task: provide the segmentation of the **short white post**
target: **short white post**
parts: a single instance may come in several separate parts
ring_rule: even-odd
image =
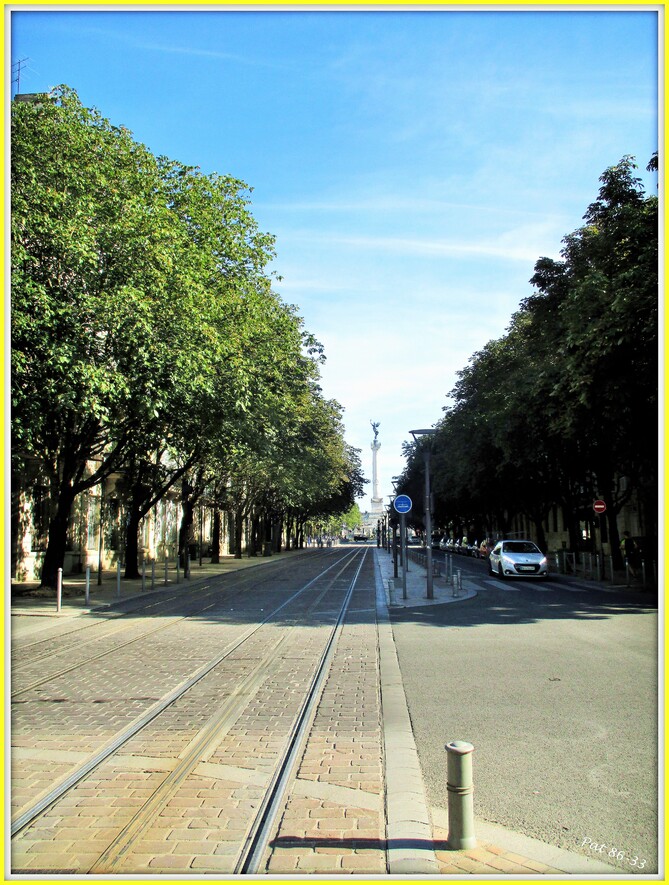
[[[453,850],[471,849],[476,847],[476,840],[474,832],[472,755],[474,748],[472,744],[462,741],[454,741],[446,745],[447,756],[447,778],[449,830],[447,840],[449,848]]]
[[[91,571],[90,566],[87,566],[86,571],[85,599],[86,606],[90,604],[90,581]]]
[[[56,608],[57,612],[61,612],[62,600],[62,591],[63,569],[59,567],[57,571],[56,592]]]

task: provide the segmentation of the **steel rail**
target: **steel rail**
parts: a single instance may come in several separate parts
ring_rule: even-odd
[[[55,784],[50,790],[14,819],[11,823],[11,837],[17,835],[115,752],[162,712],[206,676],[226,658],[236,650],[264,625],[336,566],[356,555],[357,551],[352,551],[330,565],[278,606],[261,621],[251,626],[226,647],[224,651],[199,668],[193,675],[176,687],[142,714],[71,772]]]
[[[311,724],[321,697],[323,686],[343,623],[347,613],[352,595],[368,551],[364,548],[361,560],[350,584],[334,625],[315,671],[310,685],[282,755],[253,822],[247,832],[244,843],[235,865],[234,874],[256,873],[274,830],[274,823],[282,805],[287,787],[306,741],[307,731]]]
[[[211,583],[192,588],[202,594],[199,600],[192,600],[193,603],[208,603],[184,615],[173,617],[170,622],[150,629],[133,638],[119,644],[107,650],[83,659],[60,670],[41,676],[30,683],[10,692],[12,699],[57,678],[142,640],[158,632],[169,629],[179,622],[203,613],[216,604],[207,602],[222,591],[229,590],[227,599],[234,599],[246,590],[249,584],[255,583],[247,579],[242,585],[233,588],[219,587],[210,589]],[[68,651],[74,647],[78,649],[86,645],[110,638],[124,631],[126,627],[125,623],[116,624],[102,636],[94,636],[82,642],[74,643],[56,651],[43,654],[17,665],[11,665],[11,683],[15,682],[17,673],[20,669],[36,662],[46,660]],[[183,596],[176,595],[134,610],[130,613],[118,615],[115,621],[124,617],[158,607],[163,602],[167,606],[174,601],[183,602]],[[289,569],[286,563],[282,563],[282,568],[277,569],[278,574]],[[218,576],[211,579],[213,581],[222,576]],[[99,624],[89,626],[108,626]]]
[[[183,587],[199,592],[209,589],[211,583],[229,578],[238,582],[243,581],[245,586],[253,582],[254,575],[251,571],[252,566],[248,569],[205,576],[189,584],[177,585],[173,583],[170,587],[171,595],[158,595],[165,593],[165,587],[144,591],[146,603],[127,611],[115,611],[111,608],[117,601],[99,604],[97,611],[104,611],[109,620],[85,624],[64,634],[61,638],[74,640],[68,645],[61,644],[60,651],[97,641],[100,637],[94,636],[81,642],[79,634],[107,626],[109,622],[119,620],[176,602],[183,602]],[[46,637],[30,642],[21,643],[17,640],[12,649],[12,657],[54,642],[54,637]],[[51,656],[55,653],[48,651],[41,654],[31,656],[28,660],[14,663],[12,667],[17,668]],[[292,563],[279,560],[271,565],[279,566],[276,570],[279,574],[293,567]],[[326,551],[318,551],[318,559],[326,555]]]
[[[299,627],[293,625],[282,632],[265,652],[258,666],[235,686],[233,690],[190,743],[188,749],[179,756],[179,761],[147,800],[138,810],[88,870],[88,874],[105,874],[117,872],[118,865],[122,864],[136,842],[151,825],[154,819],[192,772],[199,760],[205,756],[212,745],[216,745],[238,718],[240,711],[239,702],[240,698],[250,699],[263,685],[267,676],[288,641],[289,635]],[[350,563],[344,563],[327,585],[310,604],[308,612],[317,607],[334,583],[348,567]]]

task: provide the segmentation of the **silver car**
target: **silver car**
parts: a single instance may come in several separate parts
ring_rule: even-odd
[[[489,572],[502,578],[535,577],[548,578],[548,562],[546,557],[534,542],[529,540],[503,540],[498,542],[490,553],[488,560]]]

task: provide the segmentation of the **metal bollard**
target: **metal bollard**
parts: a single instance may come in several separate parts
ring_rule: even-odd
[[[62,589],[63,569],[59,567],[57,571],[56,594],[56,608],[57,612],[61,612],[62,598]]]
[[[155,558],[151,563],[151,591],[155,590]]]
[[[447,756],[447,780],[449,829],[447,841],[450,849],[455,850],[476,848],[474,829],[472,755],[474,748],[472,744],[462,741],[454,741],[446,745]]]
[[[178,584],[180,583],[179,558],[179,554],[177,551],[176,562],[176,583]]]
[[[168,587],[168,558],[166,555],[165,559],[164,576],[164,585]]]
[[[146,561],[144,557],[142,563],[142,567],[141,588],[142,592],[146,592]]]
[[[85,599],[85,604],[89,606],[90,600],[90,579],[91,571],[90,566],[87,566],[86,571]]]
[[[117,596],[120,600],[121,594],[121,563],[120,558],[117,562]]]

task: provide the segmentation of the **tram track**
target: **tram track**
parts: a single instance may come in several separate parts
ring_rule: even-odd
[[[179,761],[152,794],[152,799],[138,811],[88,870],[98,872],[114,870],[122,863],[128,851],[150,824],[164,803],[192,772],[194,764],[209,752],[212,746],[234,719],[240,700],[254,695],[286,646],[289,638],[297,629],[297,625],[310,610],[316,609],[342,574],[359,558],[360,562],[348,593],[348,599],[364,558],[355,551],[336,558],[334,562],[277,606],[263,619],[248,627],[218,655],[199,668],[197,672],[162,698],[59,782],[15,818],[12,824],[12,836],[18,836],[80,784],[150,724],[173,707],[228,659],[243,648],[264,626],[272,624],[278,615],[321,581],[325,580],[325,588],[316,594],[306,611],[299,612],[293,626],[288,628],[270,644],[263,643],[264,655],[244,680],[236,684],[225,701],[218,705],[207,723],[191,741],[186,752],[179,755]],[[324,578],[337,564],[341,566],[332,577]],[[325,652],[320,658],[317,670],[323,670]],[[329,648],[337,628],[336,624],[330,633]],[[258,844],[255,832],[250,842]],[[340,609],[339,622],[345,609]],[[246,865],[246,858],[237,862]],[[316,692],[312,682],[311,693]],[[255,830],[263,831],[259,825]]]
[[[12,684],[20,683],[22,671],[34,669],[37,664],[42,672],[45,663],[63,656],[71,656],[73,650],[79,652],[87,646],[100,643],[127,632],[127,619],[140,615],[165,617],[173,607],[184,607],[183,593],[153,601],[129,612],[115,613],[114,622],[110,627],[108,622],[93,624],[76,631],[77,635],[84,630],[94,630],[96,634],[64,646],[56,644],[53,639],[21,646],[19,650],[30,654],[30,660],[15,662],[16,649],[13,653],[12,674]],[[226,602],[234,600],[252,586],[258,586],[257,577],[245,573],[238,578],[234,587],[220,586],[221,578],[216,578],[201,586],[194,588],[195,592],[204,595],[203,599],[196,600],[198,607],[157,626],[140,632],[135,636],[95,654],[83,657],[74,662],[68,661],[67,666],[44,673],[27,684],[21,684],[11,691],[11,698],[14,699],[59,677],[73,672],[135,643],[140,643],[152,635],[169,629],[189,618],[196,617],[215,607],[216,603],[209,600],[220,600],[222,593]],[[277,580],[278,576],[292,568],[286,565],[264,580]],[[35,649],[46,642],[51,648],[35,655]],[[220,585],[210,590],[213,581],[218,581]],[[190,607],[194,600],[189,600]]]
[[[366,557],[364,552],[341,606],[338,616],[314,673],[312,680],[284,751],[276,767],[274,775],[258,812],[250,828],[236,863],[234,873],[257,873],[271,838],[276,828],[276,819],[286,795],[287,784],[299,758],[300,752],[304,749],[308,726],[312,719],[321,696],[322,687],[334,646],[349,605],[354,588]]]

